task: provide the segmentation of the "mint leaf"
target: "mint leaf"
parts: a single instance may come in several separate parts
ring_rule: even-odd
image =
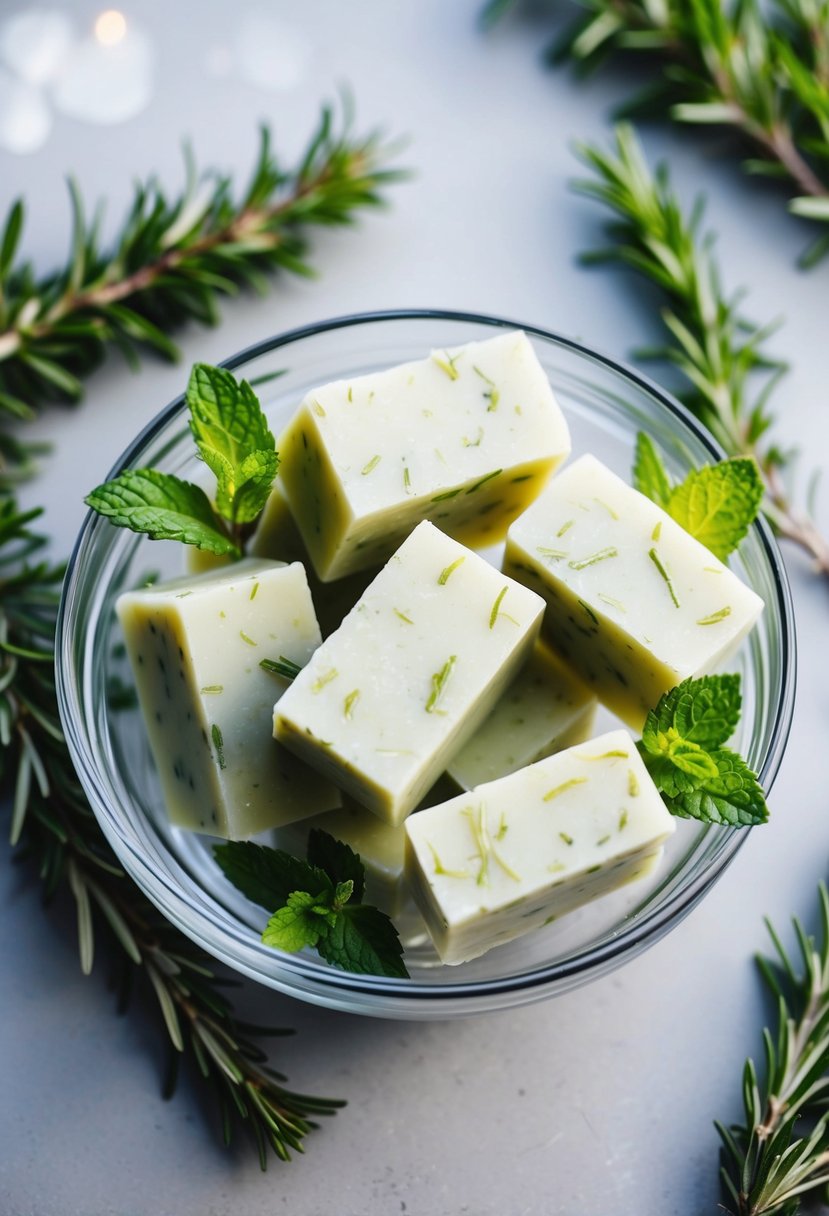
[[[297,891],[333,892],[333,885],[324,871],[284,851],[253,843],[236,841],[214,846],[214,857],[227,878],[249,899],[270,911],[288,904],[290,895]]]
[[[737,548],[757,514],[763,495],[763,485],[757,463],[752,458],[735,458],[694,470],[672,492],[666,506],[667,511],[676,522],[711,551],[721,561]]]
[[[320,933],[325,930],[325,922],[319,918],[314,907],[317,897],[305,891],[295,891],[289,895],[286,905],[278,909],[271,917],[262,935],[263,944],[294,953],[306,946],[315,946],[320,938]]]
[[[409,976],[402,959],[402,948],[397,931],[390,919],[376,908],[360,904],[348,904],[337,916],[336,924],[319,938],[316,949],[325,960],[350,972],[361,974],[376,974],[404,978]]]
[[[644,494],[659,506],[665,508],[672,493],[671,484],[666,470],[658,451],[648,435],[641,431],[637,433],[633,470],[633,485],[640,492]]]
[[[256,519],[263,509],[271,490],[279,462],[274,439],[255,393],[246,381],[238,383],[229,371],[204,364],[194,364],[186,392],[186,401],[191,414],[190,426],[200,454],[217,479],[216,505],[220,513],[233,523],[249,523]]]
[[[705,780],[697,789],[679,795],[666,805],[673,815],[737,827],[761,824],[768,820],[768,810],[763,791],[755,775],[738,754],[725,747],[712,753],[711,758],[717,766],[717,776]]]
[[[222,522],[216,515],[204,491],[196,485],[153,469],[125,471],[112,480],[97,487],[85,499],[87,505],[116,524],[147,535],[153,540],[170,539],[193,545],[217,555],[228,554],[239,558],[240,550],[225,532]]]
[[[364,891],[364,868],[359,856],[344,842],[338,840],[320,829],[312,829],[308,834],[307,857],[309,862],[325,872],[334,885],[351,881],[353,885],[353,902],[357,904],[362,902]]]
[[[717,776],[717,767],[711,756],[698,745],[694,743],[681,738],[677,738],[671,741],[667,754],[669,761],[679,770],[693,779],[697,785],[706,779]]]
[[[696,679],[688,678],[660,698],[655,710],[648,714],[641,739],[647,750],[655,754],[662,750],[656,738],[660,732],[665,733],[672,729],[682,738],[709,750],[722,745],[730,738],[739,720],[741,708],[740,676],[736,673],[700,677]]]

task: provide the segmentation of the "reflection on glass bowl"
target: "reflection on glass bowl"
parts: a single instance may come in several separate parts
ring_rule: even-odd
[[[211,839],[172,827],[167,820],[138,710],[119,708],[107,695],[115,680],[129,681],[114,611],[115,597],[156,570],[165,578],[182,573],[182,547],[169,542],[153,543],[91,515],[84,523],[68,571],[58,625],[58,692],[68,743],[94,811],[126,870],[172,922],[213,955],[253,979],[299,998],[351,1012],[402,1018],[437,1018],[510,1007],[561,992],[608,972],[660,938],[698,902],[733,858],[747,832],[680,821],[660,867],[646,879],[595,902],[548,926],[459,967],[440,967],[414,916],[402,918],[410,980],[345,974],[310,955],[287,955],[264,946],[259,938],[266,916],[228,884],[212,857]],[[254,383],[277,433],[309,388],[336,378],[350,378],[518,326],[503,319],[438,311],[415,311],[349,316],[297,330],[262,343],[228,360],[227,366]],[[574,453],[590,452],[627,478],[637,430],[647,431],[664,453],[670,472],[679,478],[693,466],[721,455],[712,440],[681,406],[641,376],[580,345],[530,326],[522,326],[531,338],[572,430]],[[768,791],[781,761],[791,719],[794,695],[794,630],[789,592],[779,553],[764,522],[756,523],[733,560],[735,570],[764,600],[766,609],[757,628],[728,667],[742,674],[744,706],[736,743]],[[197,481],[200,475],[181,397],[165,409],[134,441],[113,470],[150,466]]]

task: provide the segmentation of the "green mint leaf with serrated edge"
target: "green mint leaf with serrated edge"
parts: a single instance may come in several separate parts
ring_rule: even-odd
[[[724,747],[710,754],[717,766],[717,777],[707,779],[697,788],[673,798],[668,806],[672,814],[682,817],[737,827],[761,824],[768,820],[768,810],[763,791],[756,776],[738,754]]]
[[[226,533],[207,496],[200,487],[171,475],[151,469],[125,471],[112,480],[99,486],[84,498],[87,505],[116,524],[147,535],[154,540],[169,539],[192,545],[217,555],[241,556],[239,548]]]
[[[643,432],[637,433],[633,470],[633,483],[635,488],[661,507],[665,508],[672,492],[671,483],[660,455],[649,436]]]
[[[334,886],[349,881],[353,883],[352,903],[357,904],[362,903],[364,892],[364,868],[359,856],[344,842],[336,839],[324,831],[316,828],[308,831],[307,856],[309,863],[325,871]]]
[[[402,959],[402,948],[397,931],[388,916],[373,907],[360,904],[348,904],[340,911],[334,926],[320,936],[317,946],[318,953],[327,961],[345,970],[360,974],[376,974],[407,979],[408,973]]]
[[[761,475],[754,459],[741,457],[706,466],[690,472],[683,482],[674,488],[665,507],[673,519],[718,558],[723,561],[735,550],[757,515],[764,492]]]
[[[334,885],[323,870],[284,851],[250,842],[229,842],[214,847],[214,857],[228,880],[250,900],[270,911],[288,904],[289,896],[296,891],[317,892],[313,901],[319,900],[319,892],[333,892]]]
[[[270,918],[262,936],[262,941],[266,945],[294,953],[307,946],[316,946],[326,927],[325,921],[320,919],[314,906],[317,897],[307,892],[298,890],[289,895],[286,905],[278,909]]]
[[[661,697],[655,709],[648,714],[642,734],[642,741],[647,749],[655,754],[662,750],[656,739],[657,735],[673,729],[682,738],[708,750],[724,745],[732,734],[739,720],[741,707],[740,677],[736,672],[686,679]]]
[[[650,776],[660,793],[668,800],[673,799],[684,793],[689,793],[698,788],[705,776],[715,775],[717,770],[707,753],[698,748],[697,765],[695,770],[689,763],[686,752],[685,763],[676,764],[675,757],[666,750],[657,754],[643,749],[642,744],[637,744],[639,750]],[[687,748],[693,748],[697,745],[689,744]]]
[[[220,513],[233,523],[241,524],[253,522],[262,511],[270,493],[279,462],[274,439],[256,395],[246,381],[237,382],[231,373],[223,369],[198,363],[193,366],[186,392],[186,400],[190,413],[190,426],[200,454],[217,479],[216,505]]]

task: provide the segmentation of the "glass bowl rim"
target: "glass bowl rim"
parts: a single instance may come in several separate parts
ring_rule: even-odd
[[[283,958],[284,978],[266,975],[236,958],[230,945],[239,926],[224,924],[212,909],[197,905],[188,891],[152,869],[123,834],[97,779],[95,768],[87,763],[87,747],[75,721],[74,690],[66,674],[73,669],[67,621],[78,563],[93,529],[104,522],[90,510],[84,519],[67,566],[56,624],[56,657],[58,706],[69,750],[99,824],[134,882],[136,868],[147,873],[152,883],[138,883],[163,914],[212,955],[259,982],[315,1003],[328,1003],[323,992],[296,987],[289,979],[294,973],[322,983],[338,1007],[337,990],[394,1006],[397,997],[403,1006],[428,1001],[447,1007],[458,999],[490,995],[531,992],[595,969],[602,973],[629,952],[636,953],[680,921],[720,877],[748,837],[749,829],[726,828],[729,838],[715,860],[680,892],[608,941],[580,951],[577,956],[504,977],[444,984],[417,983],[385,977],[361,976],[321,966],[307,958]],[[435,320],[504,329],[519,329],[601,366],[655,398],[718,461],[727,454],[687,407],[642,372],[581,342],[542,327],[489,314],[448,309],[400,308],[344,314],[287,330],[242,349],[218,365],[231,371],[287,345],[336,330],[385,322]],[[758,533],[775,589],[780,626],[782,686],[760,781],[767,794],[779,770],[791,728],[796,688],[796,639],[791,591],[782,558],[767,521],[760,515],[751,528]],[[127,467],[186,405],[183,392],[153,417],[127,446],[106,477],[110,479]],[[191,923],[157,894],[159,885],[222,938],[221,944]],[[360,1006],[355,1012],[392,1013]],[[246,951],[255,947],[252,942],[237,938]],[[255,943],[270,959],[275,953]]]

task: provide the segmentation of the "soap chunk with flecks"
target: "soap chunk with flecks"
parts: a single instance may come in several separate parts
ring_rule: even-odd
[[[373,581],[338,630],[325,641],[274,708],[275,737],[383,819],[398,824],[415,807],[455,753],[481,723],[528,656],[538,632],[543,606],[540,596],[499,573],[487,562],[425,521],[419,525]]]
[[[466,744],[452,759],[447,768],[447,774],[460,788],[468,790],[482,783],[496,779],[588,738],[592,730],[597,704],[596,696],[547,646],[539,641],[528,661],[486,719]]]
[[[547,600],[543,633],[605,704],[636,730],[641,728],[647,712],[663,694],[686,678],[708,673],[731,654],[753,626],[763,609],[763,600],[664,511],[588,454],[567,467],[509,530],[502,569],[512,577],[539,592]]]
[[[300,666],[308,661],[321,639],[302,565],[245,560],[212,572],[189,576],[120,596],[117,608],[154,759],[170,817],[175,824],[227,838],[242,839],[269,828],[340,805],[340,791],[272,739],[272,706],[286,682],[259,667],[260,659],[285,657]]]
[[[442,804],[417,813],[406,821],[406,877],[443,963],[459,964],[529,931],[548,925],[564,914],[648,872],[658,860],[663,843],[676,828],[629,735],[621,729],[576,746]]]
[[[469,546],[501,540],[510,522],[535,498],[551,473],[570,451],[569,430],[529,339],[521,332],[508,332],[491,339],[433,353],[431,357],[353,379],[326,384],[309,393],[277,443],[282,459],[280,480],[319,577],[326,581],[384,562],[420,520],[428,519]]]

